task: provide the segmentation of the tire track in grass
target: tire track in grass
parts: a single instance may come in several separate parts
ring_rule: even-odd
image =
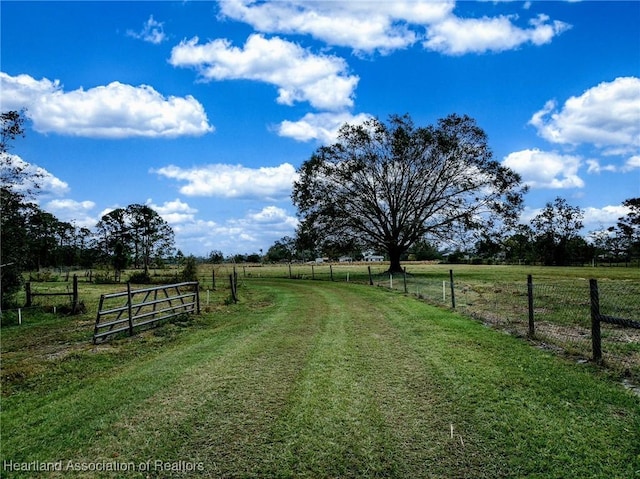
[[[397,452],[402,468],[400,477],[456,478],[481,477],[494,478],[503,476],[503,459],[497,451],[482,447],[482,443],[467,431],[464,440],[459,433],[459,420],[456,403],[452,399],[437,370],[431,366],[429,352],[417,351],[403,332],[416,321],[422,325],[429,323],[428,306],[386,291],[368,290],[359,292],[360,310],[365,312],[354,316],[354,336],[358,339],[360,359],[368,365],[370,372],[370,383],[387,426],[398,446]],[[434,329],[431,335],[425,335],[425,341],[432,344],[441,341],[441,332]]]
[[[202,471],[177,471],[154,469],[142,477],[190,477],[196,474],[206,477],[259,477],[256,472],[264,460],[272,455],[272,442],[270,428],[285,406],[290,390],[305,362],[307,352],[313,343],[322,321],[308,321],[309,311],[317,307],[324,308],[324,303],[312,304],[304,300],[308,289],[299,284],[288,285],[285,289],[267,284],[256,285],[256,290],[273,289],[278,299],[275,307],[266,314],[252,333],[232,341],[221,355],[206,357],[182,371],[180,380],[150,397],[114,425],[106,436],[94,445],[88,457],[106,461],[116,456],[121,461],[143,462],[149,460],[172,464],[183,462],[202,465]]]
[[[353,303],[345,308],[345,298],[335,288],[328,284],[312,285],[308,283],[309,294],[324,301],[325,307],[314,312],[321,317],[308,316],[308,321],[320,321],[322,326],[306,364],[289,399],[288,408],[279,419],[272,432],[275,448],[272,460],[264,464],[259,474],[263,477],[295,477],[299,478],[350,477],[397,477],[398,463],[390,452],[394,445],[388,436],[386,425],[376,405],[376,401],[356,352],[352,327],[353,315]],[[347,299],[354,299],[351,294]]]
[[[383,418],[388,434],[395,445],[394,459],[399,465],[397,477],[455,478],[459,470],[471,471],[475,469],[473,462],[475,456],[473,448],[464,451],[458,442],[450,440],[450,404],[434,380],[431,373],[422,360],[400,336],[399,331],[390,323],[391,319],[400,316],[407,316],[407,312],[398,309],[398,300],[407,301],[401,297],[382,291],[359,291],[358,297],[348,300],[356,309],[353,314],[352,331],[356,353],[367,374],[368,383],[380,414]]]
[[[17,462],[41,462],[70,461],[81,463],[143,461],[173,457],[187,431],[184,426],[190,421],[194,422],[192,410],[208,400],[196,389],[217,366],[222,372],[211,385],[223,391],[246,374],[244,368],[236,368],[225,373],[224,369],[250,358],[252,345],[259,344],[274,325],[284,326],[292,305],[298,300],[295,291],[277,295],[274,306],[245,308],[240,305],[226,318],[214,321],[212,326],[187,332],[178,343],[164,348],[156,354],[147,354],[128,364],[113,368],[75,384],[63,385],[50,393],[16,395],[2,400],[2,441],[3,457]],[[263,290],[262,296],[247,293],[249,297],[262,300],[275,294]],[[290,344],[289,352],[295,355],[300,345]],[[250,311],[245,320],[237,317],[243,310]],[[306,324],[298,321],[291,328],[307,328]],[[32,475],[17,473],[6,477],[28,477]],[[146,477],[146,474],[127,474],[127,477]],[[279,334],[282,340],[287,342],[289,335]],[[190,454],[176,460],[190,460]],[[83,475],[95,477],[95,472]]]
[[[421,358],[402,340],[396,328],[391,325],[389,318],[407,313],[397,307],[398,300],[407,301],[397,295],[379,296],[384,292],[326,284],[316,288],[315,294],[325,298],[327,322],[310,356],[306,367],[290,400],[290,407],[273,432],[279,444],[278,460],[264,472],[264,477],[413,477],[468,477],[469,471],[480,471],[483,464],[500,461],[493,460],[473,446],[463,447],[456,436],[454,441],[449,437],[451,412],[444,394],[440,394]],[[486,477],[495,477],[496,468],[488,467]]]

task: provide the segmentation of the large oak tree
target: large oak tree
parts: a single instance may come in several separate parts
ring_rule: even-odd
[[[387,252],[390,262],[390,271],[401,271],[400,258],[412,245],[426,237],[437,240],[448,240],[458,231],[480,230],[494,227],[497,221],[514,221],[521,207],[524,189],[518,174],[494,161],[484,132],[471,117],[454,115],[439,120],[436,125],[416,127],[409,116],[391,116],[386,124],[376,118],[359,125],[343,125],[336,144],[320,147],[299,169],[299,179],[294,184],[292,198],[301,219],[301,228],[308,232],[320,243],[351,244],[355,241],[363,246]]]

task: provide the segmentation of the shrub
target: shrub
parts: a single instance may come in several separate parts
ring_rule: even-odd
[[[151,283],[151,279],[148,273],[141,271],[139,272],[135,272],[131,274],[129,278],[129,282],[135,284],[149,284]]]
[[[197,273],[197,265],[196,260],[194,256],[190,256],[185,259],[184,264],[184,268],[181,273],[181,279],[184,281],[194,282],[198,280]]]

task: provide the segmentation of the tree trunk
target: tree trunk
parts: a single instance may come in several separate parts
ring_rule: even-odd
[[[401,265],[400,260],[402,253],[401,249],[395,248],[388,248],[388,253],[390,261],[390,264],[388,272],[391,273],[402,273],[403,269]]]

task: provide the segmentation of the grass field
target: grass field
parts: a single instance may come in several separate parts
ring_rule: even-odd
[[[33,467],[63,470],[38,473],[38,477],[308,477],[553,478],[577,477],[625,478],[640,477],[640,399],[589,365],[576,365],[456,314],[383,289],[329,282],[264,279],[244,281],[238,305],[226,304],[226,291],[213,292],[205,314],[193,319],[184,318],[145,333],[95,346],[90,343],[92,315],[65,318],[49,317],[2,329],[2,477],[34,477]],[[11,471],[11,464],[27,467],[32,471]],[[121,469],[112,473],[89,469]]]

